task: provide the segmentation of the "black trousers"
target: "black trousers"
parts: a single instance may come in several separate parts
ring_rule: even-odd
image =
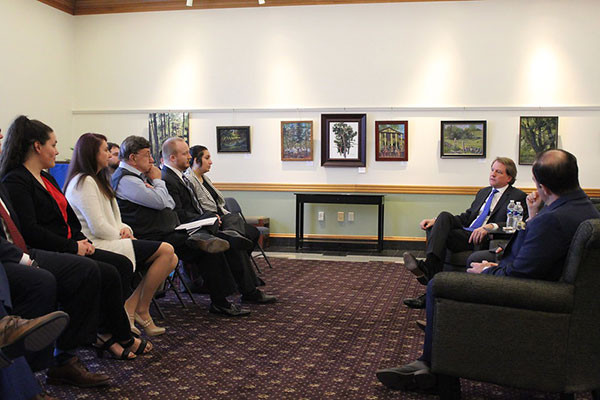
[[[122,284],[120,270],[132,270],[131,262],[124,256],[114,253],[97,249],[93,255],[84,257],[74,254],[52,252],[36,249],[30,249],[30,256],[37,261],[41,268],[52,274],[56,288],[58,307],[70,315],[70,323],[57,342],[57,349],[68,350],[94,342],[97,332],[112,334],[116,340],[123,342],[130,340],[131,336],[129,321],[123,305]],[[31,290],[27,285],[27,278],[19,264],[13,264],[13,273],[17,273],[21,280],[21,290]],[[31,308],[25,318],[34,318],[50,312]],[[45,279],[50,280],[48,274]],[[16,292],[12,296],[19,296]]]
[[[183,261],[192,263],[198,266],[200,274],[206,283],[210,295],[211,301],[218,303],[222,303],[226,296],[236,292],[236,286],[234,277],[231,270],[227,266],[225,258],[223,254],[209,254],[197,249],[190,248],[185,244],[188,237],[187,233],[183,231],[174,231],[164,234],[145,235],[142,239],[162,241],[169,243],[173,246],[176,254]]]
[[[123,255],[103,250],[96,249],[93,255],[85,257],[94,261],[100,273],[101,288],[100,297],[100,322],[99,333],[110,333],[118,342],[124,342],[131,339],[130,324],[124,306],[123,288],[126,282],[128,293],[130,293],[130,287],[133,276],[133,267],[130,260]]]
[[[35,318],[57,310],[57,284],[54,275],[50,272],[42,268],[35,268],[9,262],[3,262],[6,273],[11,293],[11,299],[13,306],[11,313],[29,319]],[[28,363],[31,369],[35,371],[41,370],[51,366],[54,346],[50,344],[47,348],[26,357]]]
[[[242,294],[252,294],[256,289],[257,277],[251,264],[248,253],[244,250],[230,249],[224,253],[230,270],[238,287],[238,291]]]
[[[31,249],[29,255],[41,265],[39,269],[8,262],[3,262],[10,285],[13,304],[13,313],[28,319],[39,317],[59,308],[69,314],[70,318],[69,324],[57,341],[56,347],[62,350],[71,350],[94,341],[98,328],[100,309],[100,300],[101,276],[98,268],[93,260],[71,254],[51,252],[43,250]],[[31,367],[35,370],[47,367],[52,355],[52,348],[37,353],[28,359],[31,363]],[[50,295],[53,290],[56,295]]]
[[[456,252],[470,250],[474,250],[474,245],[468,242],[471,232],[465,230],[459,218],[445,211],[439,214],[434,224],[428,233],[427,237],[426,256],[433,255],[441,261],[432,265],[428,264],[428,278],[431,279],[434,275],[442,270],[444,261],[446,256],[446,249]]]

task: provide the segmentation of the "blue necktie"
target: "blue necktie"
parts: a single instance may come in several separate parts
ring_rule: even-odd
[[[494,196],[498,191],[495,187],[492,191],[490,196],[489,196],[483,209],[479,216],[475,219],[469,227],[464,228],[465,230],[472,231],[482,226],[484,222],[490,211],[491,207],[492,200]]]

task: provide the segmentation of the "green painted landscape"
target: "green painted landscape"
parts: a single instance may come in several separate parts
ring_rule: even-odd
[[[556,148],[557,144],[558,130],[558,117],[521,117],[520,126],[520,133],[519,164],[524,164],[526,165],[533,164],[537,154],[546,150]]]
[[[484,139],[483,124],[445,124],[443,130],[443,137],[444,141],[443,146],[443,155],[472,156],[484,155]]]

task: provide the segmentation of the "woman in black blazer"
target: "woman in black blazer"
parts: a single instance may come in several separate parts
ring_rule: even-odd
[[[75,254],[93,259],[97,264],[101,277],[101,307],[100,324],[101,328],[96,345],[100,356],[105,349],[118,359],[131,359],[150,350],[152,344],[132,336],[128,317],[123,306],[124,300],[130,293],[123,293],[121,279],[125,279],[128,284],[132,280],[133,266],[127,257],[114,253],[94,248],[93,244],[83,235],[79,221],[60,189],[55,179],[43,169],[52,168],[55,164],[55,158],[58,153],[56,146],[56,136],[51,128],[40,122],[21,116],[15,120],[6,138],[0,166],[0,175],[10,195],[13,205],[21,224],[22,233],[28,246],[45,250]]]

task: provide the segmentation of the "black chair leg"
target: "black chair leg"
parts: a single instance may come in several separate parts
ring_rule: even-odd
[[[152,300],[152,304],[154,305],[158,312],[161,318],[161,319],[165,320],[166,318],[166,317],[160,306],[154,297]]]
[[[263,258],[264,258],[268,265],[271,269],[273,268],[269,260],[262,247],[258,243],[257,246],[262,254]]]
[[[183,280],[179,271],[177,267],[174,271],[174,273],[178,278],[181,283],[184,287],[193,304],[197,305],[197,304],[193,296],[191,291],[185,281]]]
[[[258,274],[262,274],[262,272],[258,265],[258,264],[255,259],[252,255],[253,254],[250,254],[250,258],[254,266],[258,273]]]
[[[170,286],[170,289],[172,289],[181,304],[183,308],[187,308],[177,289],[174,284],[173,280],[170,276],[166,278]]]
[[[437,377],[437,381],[440,399],[443,400],[461,400],[461,392],[460,379],[456,377],[446,375],[438,374]]]
[[[595,400],[600,400],[600,387],[599,389],[593,390],[592,393],[592,399]]]

